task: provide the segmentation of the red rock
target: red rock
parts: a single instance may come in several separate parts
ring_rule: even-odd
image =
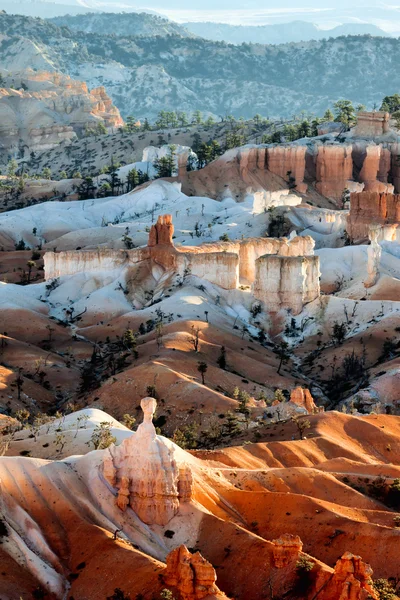
[[[352,241],[363,241],[368,239],[370,227],[379,225],[382,226],[393,226],[397,227],[400,222],[400,195],[396,194],[392,194],[371,192],[364,192],[360,193],[352,193],[350,200],[350,212],[348,218],[348,225],[347,230]]]
[[[313,414],[319,412],[319,408],[315,404],[312,396],[309,390],[299,387],[298,387],[291,391],[290,400],[293,403],[306,409],[309,414]]]
[[[172,223],[172,215],[160,215],[158,218],[157,223],[151,227],[149,235],[148,247],[153,247],[157,245],[163,245],[174,246],[173,239],[174,227]]]
[[[342,557],[338,560],[335,566],[333,576],[321,571],[318,573],[316,585],[317,590],[321,590],[318,596],[319,600],[378,600],[378,597],[372,586],[372,576],[373,572],[370,566],[362,561],[361,557],[353,554],[349,552],[345,552]]]
[[[352,147],[349,145],[336,146],[337,145],[319,146],[316,162],[316,189],[322,195],[338,201],[342,198],[343,191],[351,185],[353,177],[353,170]]]
[[[299,554],[302,550],[303,544],[299,536],[290,534],[284,534],[271,542],[274,544],[273,555],[274,566],[279,569],[287,567],[291,562],[297,561]]]
[[[293,183],[295,191],[306,194],[307,186],[304,182],[305,168],[306,164],[305,160],[306,150],[306,146],[277,146],[267,149],[267,167],[269,171],[279,176],[286,181],[288,181],[289,176],[294,179]]]
[[[216,585],[216,574],[213,567],[199,552],[192,554],[183,544],[173,550],[167,557],[166,563],[167,565],[164,574],[164,580],[166,585],[175,588],[179,594],[180,600],[201,600],[209,596],[220,598],[227,598],[220,591]]]
[[[359,176],[359,180],[364,183],[364,191],[379,192],[393,192],[393,186],[387,183],[390,166],[390,161],[388,165],[387,157],[388,151],[380,146],[368,145],[363,153],[363,164]],[[380,180],[381,176],[384,181]],[[382,153],[383,155],[383,159],[381,159]]]

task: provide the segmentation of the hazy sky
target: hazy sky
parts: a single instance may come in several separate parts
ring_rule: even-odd
[[[186,0],[143,0],[143,5],[178,21],[203,21],[208,20],[238,24],[248,24],[259,25],[269,23],[279,23],[297,20],[304,20],[314,22],[322,27],[327,28],[343,23],[373,23],[389,31],[396,31],[400,29],[400,0],[398,5],[377,0],[269,0],[265,1],[259,0],[191,0],[189,4]]]

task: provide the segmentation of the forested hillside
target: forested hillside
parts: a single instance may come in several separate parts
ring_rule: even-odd
[[[0,33],[6,36],[0,44],[0,60],[3,68],[13,71],[26,68],[59,70],[88,83],[89,87],[103,85],[124,115],[132,113],[141,118],[153,118],[161,109],[190,111],[197,109],[219,116],[229,114],[237,116],[250,117],[258,112],[267,117],[287,117],[302,110],[309,112],[321,113],[338,98],[347,98],[372,108],[385,95],[400,90],[400,74],[397,67],[400,59],[400,39],[365,36],[350,36],[287,45],[263,45],[243,44],[239,46],[178,35],[119,36],[114,34],[75,32],[45,20],[1,14],[0,19]]]

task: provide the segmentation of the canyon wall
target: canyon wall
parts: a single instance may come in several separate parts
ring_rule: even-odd
[[[328,146],[319,146],[316,159],[316,182],[315,187],[320,194],[338,202],[341,200],[343,192],[345,188],[350,188],[354,186],[353,177],[352,145],[330,145]]]
[[[371,228],[379,226],[382,230],[379,238],[388,239],[396,235],[396,231],[400,222],[400,195],[389,193],[363,192],[361,193],[352,193],[350,199],[350,210],[347,223],[347,229],[350,239],[356,243],[364,242],[369,239],[369,232]]]
[[[285,257],[273,255],[265,255],[256,260],[256,275],[253,287],[253,295],[264,304],[269,312],[277,312],[283,308],[290,309],[293,314],[299,314],[305,304],[318,298],[320,294],[320,285],[319,281],[320,273],[319,257],[315,256]]]
[[[360,134],[356,134],[357,126],[348,137],[345,143],[337,141],[333,136],[326,140],[311,140],[306,144],[301,142],[276,146],[254,146],[250,145],[230,150],[200,170],[185,173],[183,167],[180,172],[183,193],[195,196],[206,196],[220,200],[230,197],[241,203],[252,194],[255,212],[261,212],[271,206],[286,205],[294,206],[301,202],[301,195],[306,194],[309,185],[314,186],[317,192],[333,201],[341,208],[344,190],[385,192],[400,191],[400,145],[394,142],[392,136],[378,143],[373,140],[378,130],[381,134],[386,126],[378,113],[377,121],[366,113],[361,117],[358,130]]]
[[[308,186],[304,183],[305,169],[306,163],[305,158],[307,146],[275,146],[267,149],[267,161],[266,166],[269,171],[279,176],[286,181],[290,180],[290,184],[298,193],[306,193]]]

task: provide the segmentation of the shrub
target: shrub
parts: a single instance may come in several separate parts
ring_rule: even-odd
[[[296,569],[298,573],[307,573],[311,571],[314,567],[315,563],[311,560],[304,556],[303,556],[297,561],[296,565]]]

